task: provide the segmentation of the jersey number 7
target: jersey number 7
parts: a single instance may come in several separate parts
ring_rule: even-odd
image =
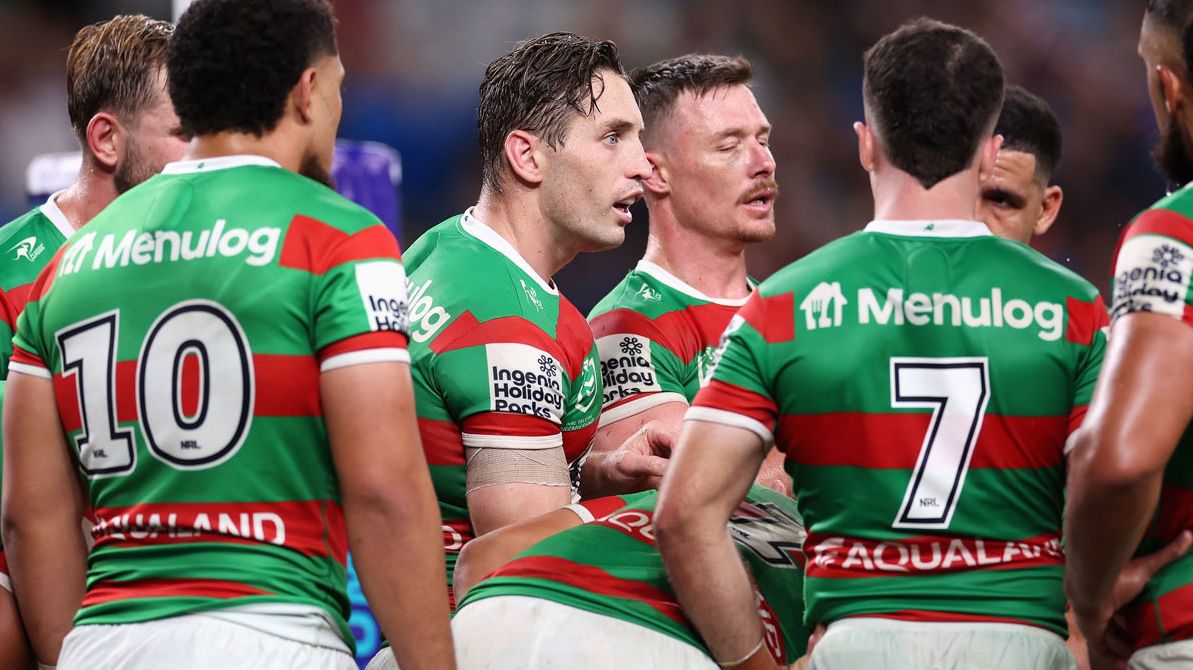
[[[933,414],[900,508],[892,526],[896,528],[941,530],[948,528],[960,497],[990,397],[987,357],[928,358],[894,357],[890,359],[891,405],[896,408],[933,408]]]

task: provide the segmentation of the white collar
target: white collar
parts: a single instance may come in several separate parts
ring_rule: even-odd
[[[749,296],[737,299],[719,298],[710,297],[675,276],[660,266],[643,258],[638,263],[635,269],[651,276],[668,286],[687,295],[704,301],[727,306],[742,306],[748,301]]]
[[[47,217],[59,232],[66,238],[70,238],[74,234],[75,229],[65,214],[56,203],[56,198],[64,192],[60,190],[52,194],[39,208],[40,212]]]
[[[185,160],[168,163],[163,169],[162,174],[188,174],[199,173],[245,166],[260,166],[280,168],[280,164],[273,160],[260,155],[229,155],[219,157]]]
[[[509,242],[489,226],[475,217],[473,213],[474,208],[470,207],[462,216],[460,224],[464,231],[505,256],[537,282],[539,286],[552,295],[559,295],[558,288],[551,282],[544,280]]]
[[[990,236],[991,232],[983,222],[969,220],[873,220],[865,228],[865,232],[871,232],[913,237],[942,237],[957,238]]]

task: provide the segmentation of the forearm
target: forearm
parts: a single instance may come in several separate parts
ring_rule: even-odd
[[[81,603],[85,588],[86,566],[86,551],[77,517],[68,518],[61,514],[30,518],[5,510],[3,538],[14,591],[24,625],[35,654],[40,663],[56,664],[63,639],[73,626],[73,618]]]
[[[608,492],[609,486],[604,472],[604,468],[611,452],[607,451],[594,451],[590,452],[585,460],[580,472],[579,492],[582,499],[588,499],[597,498],[609,495],[618,495],[618,492]]]
[[[656,528],[658,543],[671,581],[684,612],[702,636],[717,661],[726,662],[738,660],[754,650],[763,634],[748,576],[724,524],[712,519],[681,523],[668,530]]]
[[[1087,468],[1075,468],[1071,476],[1068,501],[1066,543],[1068,557],[1066,569],[1066,589],[1075,612],[1083,613],[1107,601],[1120,572],[1131,558],[1156,508],[1162,482],[1161,472],[1127,482],[1105,485],[1090,477]]]
[[[379,500],[345,500],[345,514],[351,551],[365,595],[401,667],[407,670],[422,668],[451,668],[452,650],[449,613],[439,514],[429,487],[414,486],[416,495],[407,488],[399,501]]]

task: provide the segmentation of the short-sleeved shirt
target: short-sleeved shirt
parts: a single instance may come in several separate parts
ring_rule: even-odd
[[[643,260],[592,310],[589,318],[600,356],[604,394],[601,424],[606,425],[668,402],[690,403],[711,371],[721,334],[746,299],[724,299],[709,297],[652,262]]]
[[[709,653],[701,637],[682,610],[674,594],[655,543],[653,520],[657,499],[655,490],[629,496],[604,498],[584,502],[592,517],[586,524],[565,530],[535,544],[471,589],[460,606],[491,597],[518,596],[545,599],[636,624],[680,640]],[[729,533],[749,570],[755,589],[755,601],[763,623],[766,643],[776,662],[785,666],[804,654],[810,630],[804,626],[802,596],[804,556],[801,549],[805,534],[794,500],[755,484],[729,519]]]
[[[549,282],[540,277],[511,244],[468,212],[433,227],[412,244],[405,256],[409,277],[411,353],[420,432],[440,506],[449,583],[459,549],[475,536],[466,500],[466,448],[552,449],[562,447],[576,483],[582,455],[586,454],[596,429],[601,393],[597,356],[590,329],[580,312]]]
[[[1193,273],[1193,192],[1186,186],[1140,214],[1125,230],[1117,254],[1113,283],[1112,319],[1117,320],[1133,313],[1147,312],[1166,315],[1193,327],[1193,293],[1190,289],[1190,278]],[[1128,626],[1136,648],[1193,637],[1193,555],[1185,555],[1158,571],[1127,611]],[[1186,429],[1164,471],[1161,493],[1155,517],[1148,526],[1138,552],[1141,556],[1159,550],[1177,537],[1182,530],[1193,527],[1193,430]]]
[[[766,281],[733,320],[712,380],[698,395],[686,418],[744,427],[781,448],[808,531],[806,583],[809,621],[825,623],[851,616],[878,616],[911,620],[1016,622],[1066,633],[1061,540],[1066,438],[1082,419],[1095,384],[1105,346],[1106,310],[1094,286],[1024,245],[992,236],[983,224],[971,221],[876,222],[797,261]]]
[[[335,645],[351,647],[346,588],[347,536],[319,393],[320,373],[361,363],[407,361],[405,279],[396,240],[374,216],[325,187],[255,155],[177,162],[116,200],[61,249],[35,282],[17,330],[12,371],[52,379],[60,418],[96,518],[85,596],[75,625],[133,623],[200,611],[286,613],[278,622],[315,616],[328,622]]]
[[[0,228],[0,401],[2,401],[5,382],[12,353],[12,342],[18,318],[27,301],[29,291],[36,277],[75,229],[56,203],[57,192],[43,204]],[[8,572],[2,544],[0,544],[0,587],[8,588]]]

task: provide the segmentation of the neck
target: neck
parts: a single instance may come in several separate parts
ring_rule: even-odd
[[[656,264],[707,296],[715,298],[736,299],[748,296],[750,291],[747,279],[744,244],[738,241],[715,237],[684,226],[677,220],[671,207],[666,201],[650,201],[650,228],[644,259]]]
[[[109,205],[118,195],[111,172],[97,165],[85,155],[78,177],[54,201],[76,231]]]
[[[926,189],[911,175],[891,166],[884,166],[871,174],[871,182],[875,203],[874,219],[882,220],[974,220],[976,216],[976,204],[979,191],[979,176],[976,166],[938,182],[930,189]]]
[[[473,211],[476,218],[506,240],[543,280],[550,283],[554,275],[571,261],[577,254],[565,238],[560,240],[533,200],[524,192],[495,194],[485,187]],[[506,189],[521,189],[519,185],[507,185]]]
[[[274,160],[282,167],[293,172],[300,172],[305,155],[303,146],[292,134],[283,131],[285,120],[283,120],[275,131],[268,132],[259,137],[248,133],[224,132],[195,137],[192,141],[186,156],[187,159],[198,159],[237,155],[258,155]]]

